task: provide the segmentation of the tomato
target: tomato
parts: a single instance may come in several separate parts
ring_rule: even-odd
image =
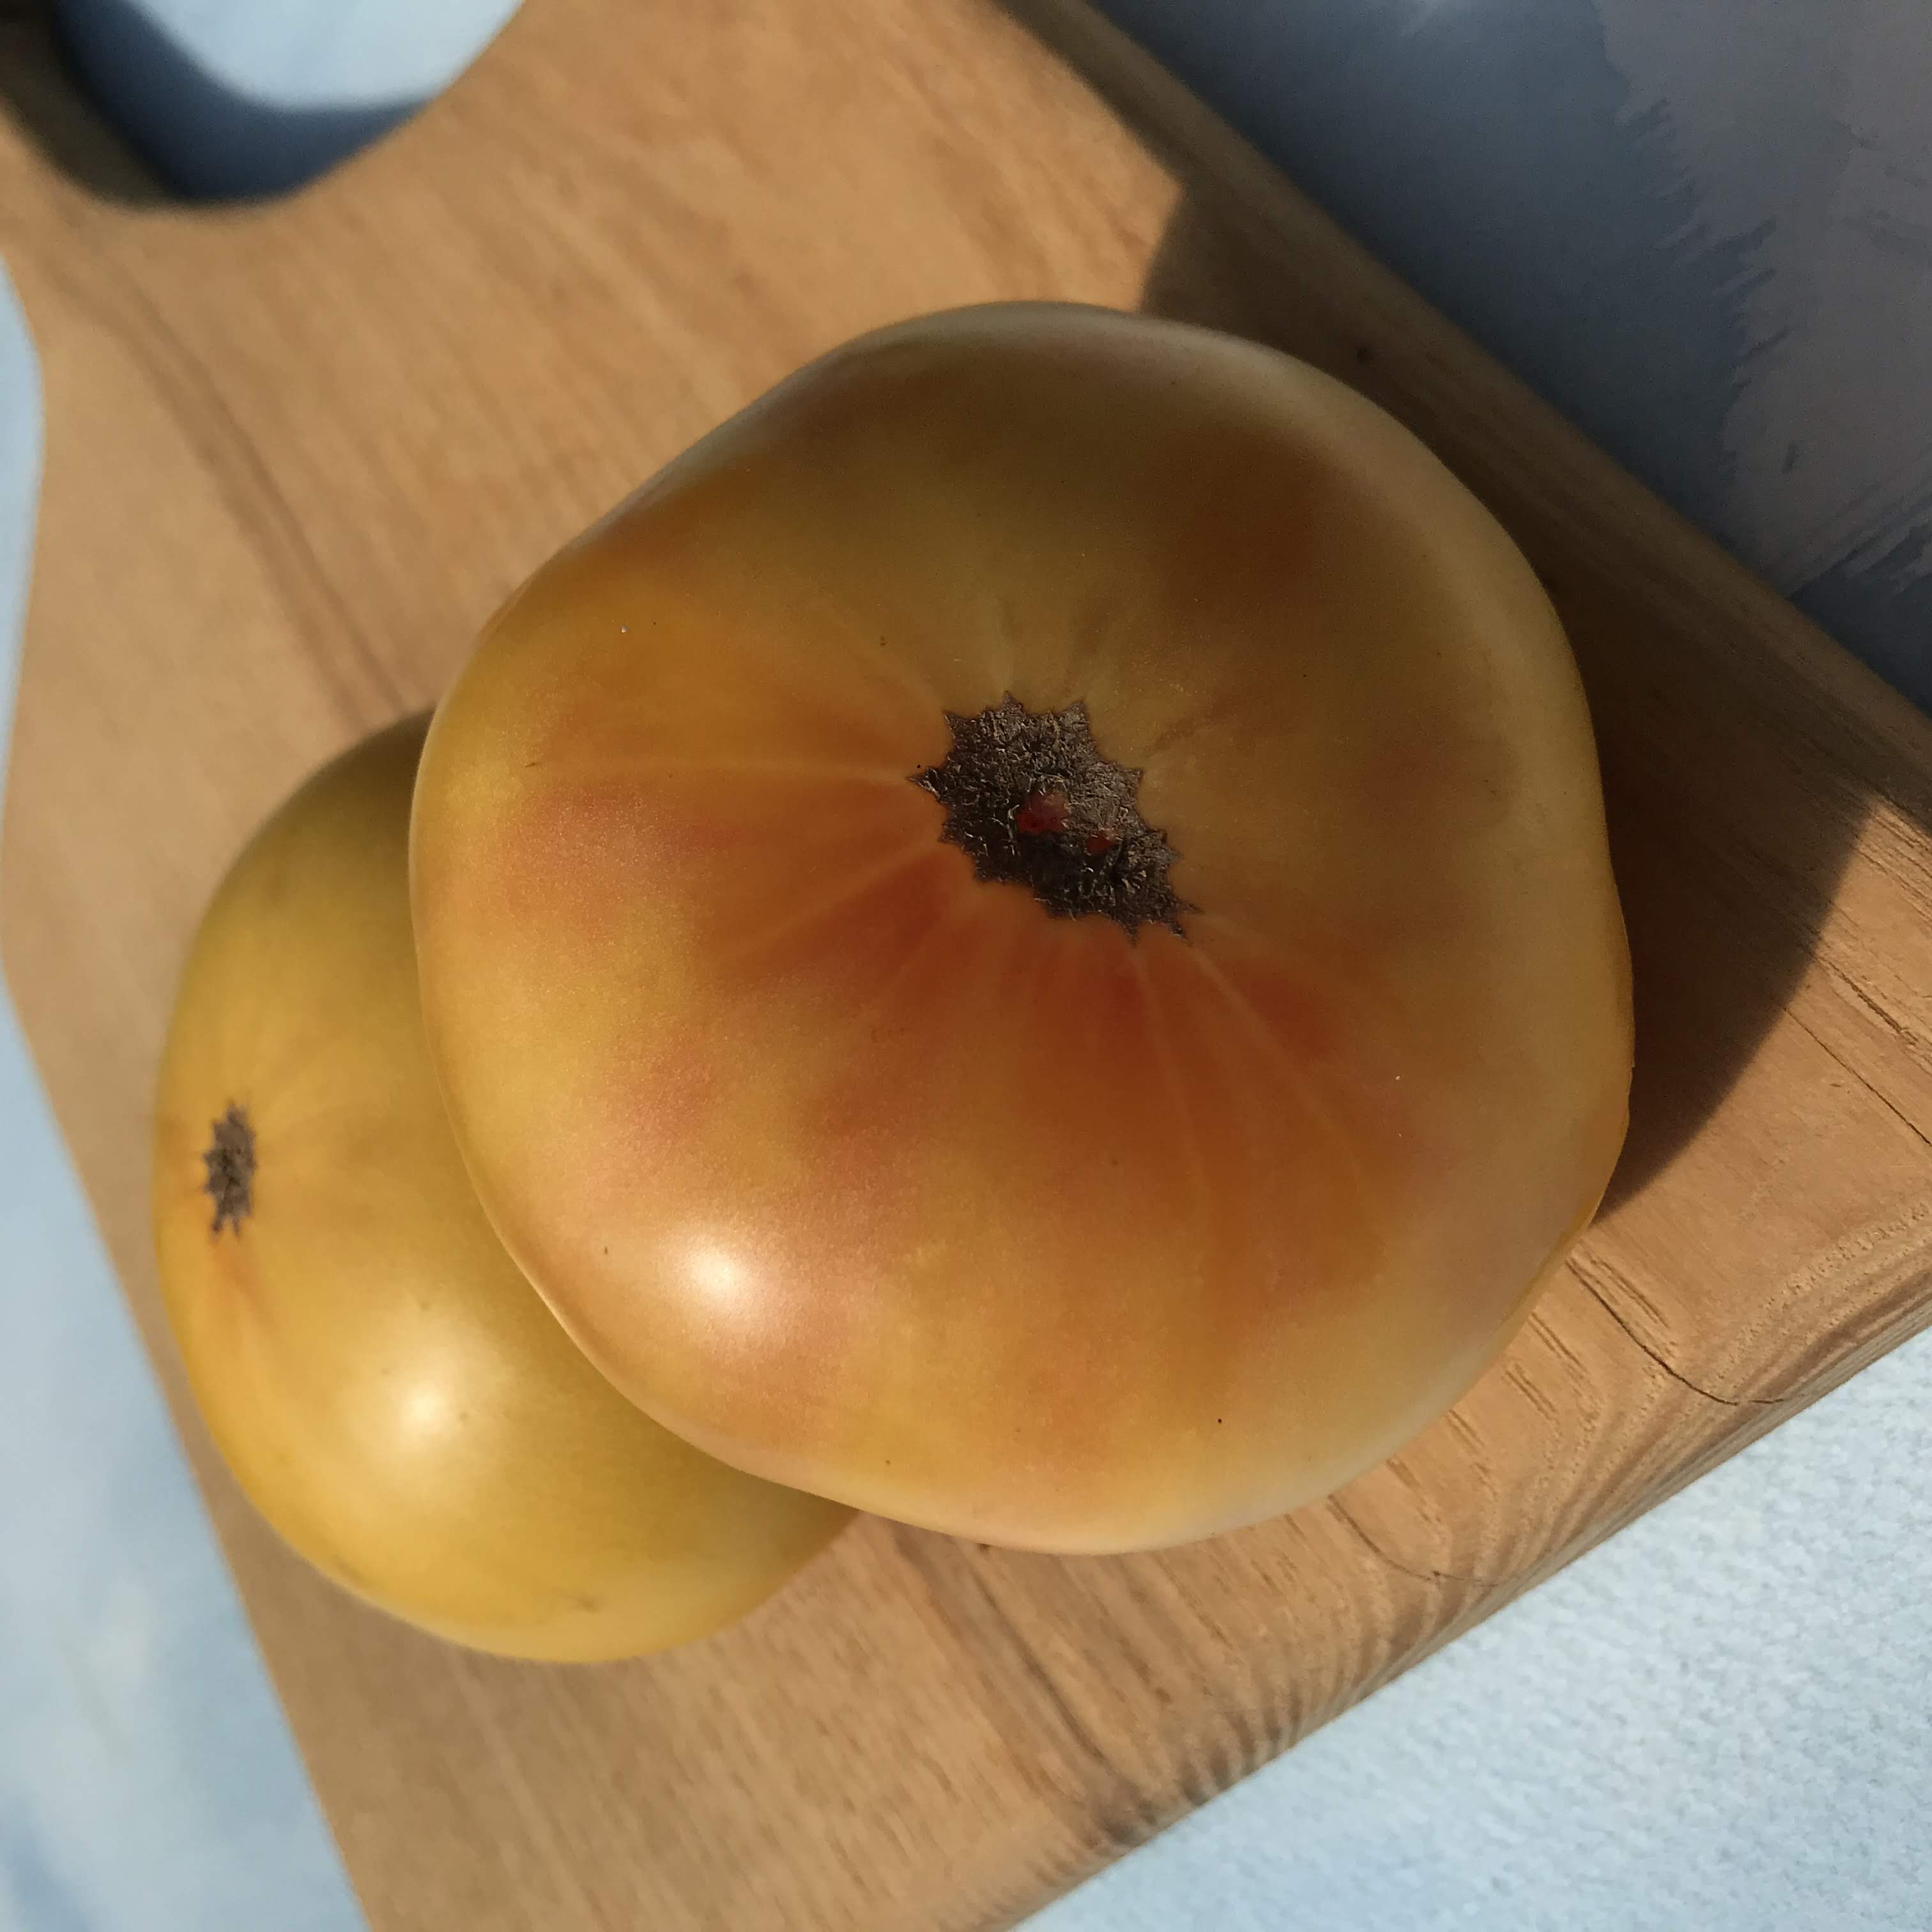
[[[492,622],[433,724],[412,813],[412,879],[427,1024],[458,1136],[499,1232],[581,1346],[651,1415],[734,1465],[896,1518],[1014,1546],[1103,1552],[1198,1538],[1318,1498],[1390,1453],[1456,1398],[1501,1348],[1594,1209],[1623,1138],[1632,1052],[1628,962],[1584,694],[1559,623],[1526,561],[1478,503],[1394,419],[1310,367],[1212,332],[1074,306],[1016,304],[953,312],[886,328],[813,364],[710,435],[538,572]]]
[[[202,1417],[244,1492],[284,1538],[334,1581],[402,1619],[470,1646],[528,1658],[586,1660],[650,1651],[709,1632],[762,1600],[848,1520],[845,1510],[727,1468],[658,1426],[614,1391],[578,1353],[494,1238],[470,1186],[438,1096],[422,1031],[408,912],[408,810],[424,720],[380,734],[323,770],[278,812],[240,856],[208,910],[187,964],[160,1069],[154,1182],[154,1226],[165,1307]]]

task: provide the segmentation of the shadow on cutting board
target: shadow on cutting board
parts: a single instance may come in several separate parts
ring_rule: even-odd
[[[1856,796],[1794,784],[1766,794],[1762,749],[1745,721],[1708,706],[1705,688],[1654,688],[1627,653],[1631,631],[1648,613],[1604,611],[1564,583],[1562,558],[1538,554],[1532,533],[1517,528],[1556,602],[1576,651],[1597,721],[1615,867],[1633,952],[1638,1042],[1630,1132],[1604,1210],[1636,1195],[1687,1144],[1728,1093],[1804,975],[1864,815]],[[1375,350],[1356,346],[1339,368],[1333,346],[1310,343],[1304,305],[1269,299],[1280,266],[1192,196],[1177,207],[1149,268],[1141,304],[1148,312],[1224,329],[1320,362],[1401,414],[1397,398],[1378,393]],[[1713,823],[1707,806],[1712,796],[1750,800],[1750,811]],[[1662,675],[1669,649],[1641,648]]]
[[[87,96],[70,70],[56,40],[51,0],[0,0],[0,112],[14,122],[53,166],[70,180],[104,199],[125,204],[150,204],[172,198],[129,142]]]

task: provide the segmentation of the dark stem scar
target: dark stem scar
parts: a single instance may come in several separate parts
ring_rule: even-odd
[[[211,1144],[202,1156],[207,1174],[202,1189],[214,1202],[215,1212],[210,1232],[218,1236],[226,1223],[238,1230],[252,1210],[252,1186],[257,1166],[254,1133],[244,1110],[231,1102],[225,1114],[212,1124]]]
[[[1056,712],[1030,712],[1009,692],[999,704],[971,716],[945,712],[953,745],[944,761],[911,774],[911,782],[931,794],[946,809],[941,838],[963,849],[980,880],[1025,885],[1051,916],[1110,917],[1134,938],[1142,924],[1158,925],[1185,938],[1180,915],[1196,910],[1175,895],[1166,876],[1176,855],[1162,832],[1147,824],[1137,805],[1141,772],[1107,760],[1095,742],[1084,701]]]

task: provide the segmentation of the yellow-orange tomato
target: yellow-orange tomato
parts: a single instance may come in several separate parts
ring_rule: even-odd
[[[276,813],[242,854],[209,907],[187,965],[160,1075],[154,1215],[164,1303],[200,1412],[240,1485],[273,1527],[327,1575],[374,1604],[429,1630],[479,1648],[538,1659],[587,1660],[650,1652],[712,1630],[764,1598],[848,1520],[845,1510],[726,1468],[663,1430],[622,1398],[578,1353],[494,1238],[470,1186],[438,1096],[422,1034],[408,914],[408,806],[425,722],[418,718],[376,736],[322,771]]]
[[[583,1347],[652,1416],[734,1464],[892,1516],[1008,1545],[1100,1552],[1195,1538],[1319,1497],[1393,1450],[1452,1401],[1499,1350],[1600,1199],[1624,1135],[1631,1046],[1626,952],[1582,690],[1552,609],[1504,532],[1428,452],[1385,413],[1308,366],[1213,332],[1074,306],[1017,304],[955,312],[885,329],[814,363],[710,436],[536,574],[494,622],[433,724],[412,812],[412,881],[427,1024],[458,1133],[498,1230]]]

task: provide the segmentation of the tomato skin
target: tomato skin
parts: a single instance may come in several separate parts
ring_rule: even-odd
[[[576,1350],[497,1242],[475,1198],[443,1114],[422,1034],[408,910],[406,823],[425,718],[380,733],[323,770],[274,814],[237,860],[206,913],[186,968],[163,1058],[157,1112],[153,1215],[164,1304],[198,1406],[230,1470],[270,1525],[326,1575],[382,1610],[456,1642],[522,1658],[580,1661],[640,1654],[707,1634],[758,1603],[843,1526],[848,1512],[724,1467],[655,1424],[610,1388]],[[245,1123],[248,1200],[216,1230],[207,1155]]]
[[[1622,1142],[1632,1053],[1628,960],[1584,696],[1558,622],[1528,567],[1489,514],[1392,418],[1305,364],[1202,329],[1071,306],[1030,303],[958,311],[881,331],[811,366],[712,434],[538,572],[492,623],[433,724],[412,814],[412,884],[427,1024],[454,1124],[496,1226],[581,1346],[646,1412],[728,1462],[873,1511],[991,1542],[1072,1552],[1159,1546],[1243,1525],[1322,1496],[1393,1451],[1456,1398],[1500,1349],[1595,1208]],[[1024,884],[982,880],[919,775],[947,759],[955,728],[1011,694],[1035,715],[1082,704],[1105,757],[1138,774],[1138,808],[1171,846],[1180,929],[1054,915]],[[1014,799],[1018,836],[1052,831],[1064,814],[1051,784]]]

